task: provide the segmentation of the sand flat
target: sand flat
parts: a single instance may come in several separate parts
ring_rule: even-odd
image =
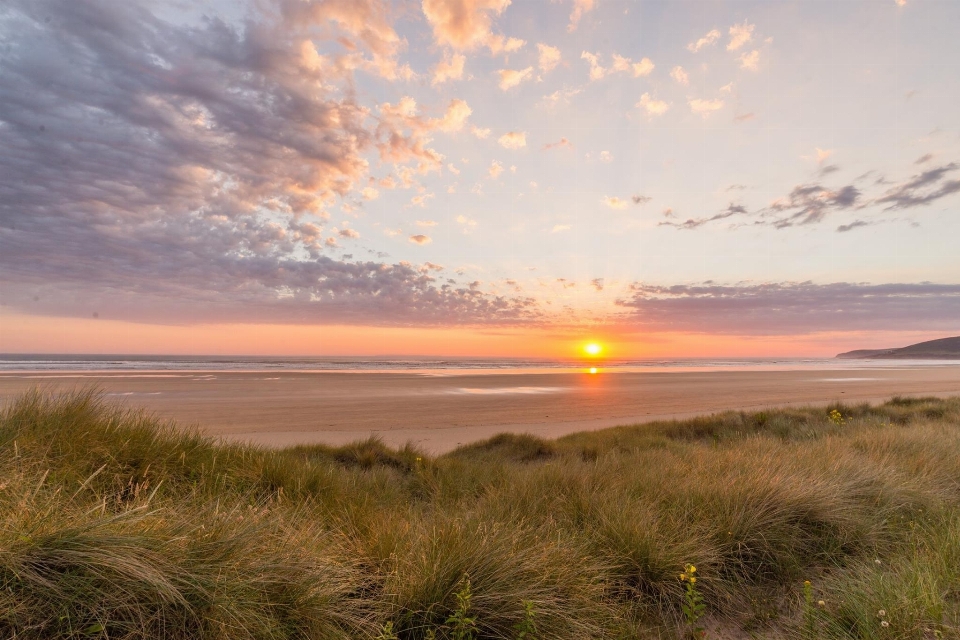
[[[385,372],[188,372],[156,376],[139,373],[0,373],[0,401],[33,387],[62,391],[95,384],[111,399],[133,406],[141,406],[185,425],[195,424],[208,435],[275,446],[318,442],[340,444],[378,434],[394,446],[411,440],[434,454],[505,431],[556,437],[577,431],[727,410],[755,410],[766,407],[833,402],[879,401],[895,395],[960,395],[960,366],[838,370],[625,372],[604,372],[594,375],[585,372],[483,373],[451,371],[444,375]]]

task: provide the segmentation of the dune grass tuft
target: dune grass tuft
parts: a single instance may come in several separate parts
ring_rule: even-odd
[[[24,394],[0,411],[0,637],[23,639],[203,639],[342,638],[560,640],[708,637],[727,638],[957,638],[960,621],[960,399],[896,398],[881,404],[726,413],[689,420],[621,427],[548,441],[525,435],[501,435],[434,458],[411,446],[395,449],[374,438],[342,447],[304,446],[280,450],[218,443],[149,415],[108,404],[94,389],[67,395]]]

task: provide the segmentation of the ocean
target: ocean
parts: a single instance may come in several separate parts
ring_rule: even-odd
[[[594,367],[610,372],[673,371],[755,371],[892,369],[960,366],[960,360],[852,360],[829,358],[711,358],[587,359],[454,358],[393,356],[343,357],[118,355],[0,354],[0,373],[34,372],[39,373],[72,372],[110,373],[171,372],[404,372],[428,375],[452,375],[458,372],[483,373],[516,373],[578,371]]]

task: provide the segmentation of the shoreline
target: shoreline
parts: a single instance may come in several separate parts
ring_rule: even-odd
[[[324,371],[316,374],[299,371],[239,372],[166,371],[153,374],[137,371],[121,375],[69,371],[34,373],[8,372],[0,373],[0,401],[4,402],[33,387],[60,392],[97,385],[108,400],[147,410],[218,439],[275,447],[316,443],[339,445],[376,435],[393,447],[412,442],[433,455],[504,432],[527,433],[550,439],[576,432],[663,420],[680,419],[730,410],[756,411],[769,408],[883,401],[893,396],[960,396],[960,366],[905,367],[793,369],[786,371],[610,371],[593,375],[583,372],[483,373],[467,370],[447,370],[447,375],[436,376],[392,371]]]

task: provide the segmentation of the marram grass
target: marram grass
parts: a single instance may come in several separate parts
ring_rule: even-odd
[[[107,404],[95,390],[66,395],[27,394],[6,405],[0,415],[0,639],[208,638],[212,639],[349,638],[480,640],[690,638],[960,638],[960,399],[895,399],[884,404],[734,413],[578,434],[552,442],[507,434],[434,458],[409,446],[396,451],[373,439],[338,448],[315,446],[276,450],[217,443],[144,414]]]

